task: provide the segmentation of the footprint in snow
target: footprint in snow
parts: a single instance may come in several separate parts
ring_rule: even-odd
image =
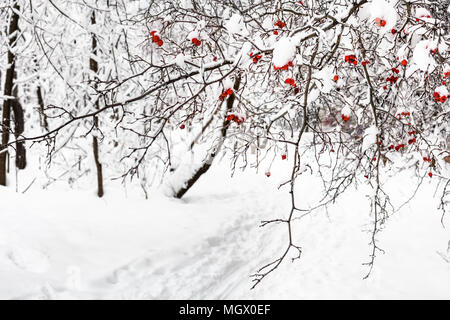
[[[15,264],[18,267],[29,272],[40,273],[46,272],[50,266],[50,262],[48,256],[41,252],[37,250],[30,248],[15,246],[8,252],[7,256],[11,262]]]

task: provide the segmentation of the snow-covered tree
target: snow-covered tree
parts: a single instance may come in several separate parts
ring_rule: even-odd
[[[261,160],[273,157],[272,163],[280,159],[292,162],[290,179],[280,184],[291,196],[291,210],[283,216],[263,221],[262,225],[281,223],[287,225],[288,237],[285,249],[278,258],[264,266],[255,275],[255,286],[287,258],[301,258],[301,247],[293,241],[292,220],[329,205],[350,187],[360,184],[370,185],[373,191],[369,200],[372,219],[372,234],[368,276],[379,250],[376,235],[396,207],[384,186],[390,177],[404,170],[414,170],[418,186],[426,179],[441,179],[444,186],[442,193],[442,213],[446,211],[449,177],[445,167],[450,161],[448,82],[450,76],[448,3],[433,1],[374,0],[234,1],[204,0],[164,1],[136,1],[124,3],[120,1],[93,1],[58,3],[35,0],[28,16],[26,2],[22,7],[30,35],[30,47],[38,49],[34,56],[36,68],[48,70],[39,74],[38,92],[44,92],[45,104],[37,97],[41,115],[47,124],[37,131],[25,132],[7,144],[45,141],[50,148],[48,155],[71,153],[88,158],[87,136],[93,136],[97,172],[102,172],[101,158],[109,163],[103,170],[104,176],[138,180],[146,196],[151,185],[162,183],[168,195],[181,198],[205,173],[219,156],[229,159],[232,172],[255,168],[270,177],[270,164]],[[296,194],[296,186],[302,183],[302,173],[315,172],[322,179],[322,190],[316,191],[320,196],[315,206],[305,206]]]

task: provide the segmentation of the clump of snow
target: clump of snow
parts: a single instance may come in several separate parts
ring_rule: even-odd
[[[187,39],[190,41],[192,41],[192,39],[197,38],[198,40],[199,36],[199,32],[196,30],[191,31],[187,36]]]
[[[176,65],[181,68],[185,68],[186,66],[185,62],[185,58],[184,54],[179,54],[175,57],[175,61],[174,59]]]
[[[449,97],[448,96],[448,91],[446,87],[447,86],[442,85],[438,87],[433,91],[436,92],[441,96]]]
[[[435,61],[431,55],[430,51],[436,49],[436,42],[431,40],[423,40],[416,44],[413,53],[413,61],[421,71],[429,71],[435,68]]]
[[[450,76],[450,65],[446,64],[443,69],[443,74],[444,78]]]
[[[420,7],[415,9],[415,17],[419,19],[425,20],[431,18],[431,14],[427,9]]]
[[[233,88],[233,80],[230,78],[226,78],[225,80],[224,78],[223,85],[225,90],[228,89]]]
[[[347,105],[343,107],[341,111],[341,113],[343,116],[350,117],[352,112],[352,111],[349,106],[348,107]]]
[[[369,22],[374,23],[381,33],[390,32],[397,22],[397,13],[395,9],[394,4],[388,1],[382,0],[375,0],[370,3],[369,11],[370,13],[370,18]],[[381,24],[376,22],[381,20],[385,22]]]
[[[278,40],[275,44],[273,52],[273,57],[272,61],[274,66],[280,68],[286,65],[293,60],[296,54],[296,44],[292,38],[285,37]]]
[[[404,59],[407,59],[407,55],[408,45],[406,44],[399,48],[399,50],[397,52],[397,60],[401,60],[400,61]]]
[[[313,78],[316,85],[320,90],[321,92],[325,93],[329,93],[334,87],[336,83],[333,79],[333,74],[334,74],[332,66],[328,66],[319,71],[313,75]]]
[[[204,20],[199,20],[201,21],[197,22],[197,26],[196,28],[197,30],[201,30],[205,28],[206,24],[206,21]]]
[[[368,149],[373,145],[377,143],[377,138],[376,138],[379,131],[375,125],[369,127],[364,131],[362,148],[362,152],[364,152]]]
[[[225,23],[225,27],[230,34],[239,34],[245,36],[249,34],[242,17],[238,14],[233,14],[229,20]]]

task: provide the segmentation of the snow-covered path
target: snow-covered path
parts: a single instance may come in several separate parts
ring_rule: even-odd
[[[0,190],[0,196],[9,200],[0,202],[0,298],[62,299],[66,298],[161,299],[219,299],[243,298],[284,299],[339,298],[450,298],[450,264],[445,261],[450,233],[440,225],[440,212],[433,210],[433,184],[428,183],[423,186],[419,197],[389,219],[386,229],[379,235],[380,244],[387,254],[379,254],[370,279],[362,280],[368,268],[361,264],[369,259],[369,234],[363,231],[370,228],[370,219],[363,193],[349,193],[327,212],[319,212],[295,221],[295,237],[303,249],[302,260],[291,263],[287,259],[277,270],[252,291],[250,275],[264,264],[278,257],[287,242],[284,224],[258,227],[261,220],[282,216],[289,210],[289,203],[285,190],[277,191],[277,171],[268,179],[262,174],[247,173],[231,179],[226,170],[216,168],[183,200],[173,200],[158,196],[148,201],[122,196],[111,191],[105,199],[100,201],[85,193],[34,193],[19,195],[4,189]],[[313,184],[305,184],[305,194]]]

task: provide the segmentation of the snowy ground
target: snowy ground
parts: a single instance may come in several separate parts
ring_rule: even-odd
[[[385,229],[379,235],[380,245],[387,253],[378,255],[374,269],[369,279],[363,280],[370,251],[368,230],[371,221],[364,190],[346,193],[328,212],[322,211],[295,221],[295,236],[303,251],[302,259],[292,263],[288,260],[252,291],[250,275],[260,266],[278,257],[287,242],[285,225],[258,226],[261,220],[283,216],[290,209],[287,190],[277,191],[277,170],[273,169],[269,179],[263,173],[247,172],[231,178],[227,169],[221,165],[213,168],[182,201],[155,195],[147,201],[129,191],[126,197],[120,189],[107,190],[105,199],[97,200],[91,192],[30,190],[25,194],[16,193],[13,188],[0,188],[0,299],[45,299],[189,299],[294,299],[333,298],[346,299],[387,298],[450,298],[450,260],[449,244],[450,231],[440,224],[441,214],[437,209],[437,198],[433,197],[437,179],[430,179],[419,189],[419,196],[390,218]],[[407,199],[409,192],[407,174],[396,178],[397,192]],[[303,195],[312,193],[307,175]]]

